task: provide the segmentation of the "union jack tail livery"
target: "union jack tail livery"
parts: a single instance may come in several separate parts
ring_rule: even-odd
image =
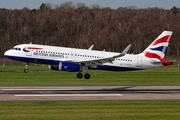
[[[170,31],[164,31],[145,49],[143,53],[146,56],[144,57],[158,59],[160,62],[161,60],[161,63],[165,66],[172,64],[173,64],[173,63],[164,59],[169,43],[170,39],[172,35],[172,32]]]

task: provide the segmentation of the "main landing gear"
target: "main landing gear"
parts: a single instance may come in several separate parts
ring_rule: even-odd
[[[77,78],[82,79],[83,78],[83,74],[82,73],[78,73],[77,76]],[[90,79],[91,75],[90,77],[90,74],[86,73],[84,76],[85,79]]]
[[[88,72],[88,66],[84,66],[84,68],[86,72],[86,74],[84,76],[85,79],[90,79],[91,76],[90,75]],[[81,79],[82,77],[83,79],[83,75],[80,71],[77,75],[77,78]]]
[[[28,73],[28,69],[29,63],[26,63],[26,68],[24,69],[24,73]]]

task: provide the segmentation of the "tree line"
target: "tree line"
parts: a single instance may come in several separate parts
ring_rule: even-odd
[[[154,8],[140,9],[133,6],[129,7],[120,7],[117,9],[105,8],[101,8],[97,5],[89,7],[85,6],[85,4],[81,3],[74,5],[70,2],[67,2],[53,8],[48,4],[43,3],[38,9],[30,9],[26,8],[13,10],[9,9],[0,8],[0,58],[2,58],[5,51],[9,49],[18,44],[28,43],[48,45],[68,47],[81,48],[86,49],[92,45],[95,45],[94,49],[99,50],[104,50],[109,51],[120,52],[129,44],[133,44],[129,52],[134,54],[142,52],[161,32],[165,30],[169,30],[173,31],[173,35],[170,42],[169,48],[167,52],[168,57],[178,58],[180,54],[180,16],[179,9],[175,7],[169,10],[161,8]]]

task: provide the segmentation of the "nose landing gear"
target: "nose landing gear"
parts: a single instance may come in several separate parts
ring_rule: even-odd
[[[28,73],[28,69],[29,63],[26,63],[26,68],[24,69],[24,73]]]

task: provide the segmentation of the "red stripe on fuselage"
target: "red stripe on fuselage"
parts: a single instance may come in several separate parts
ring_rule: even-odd
[[[27,47],[27,49],[36,50],[42,50],[42,48],[31,47]]]

